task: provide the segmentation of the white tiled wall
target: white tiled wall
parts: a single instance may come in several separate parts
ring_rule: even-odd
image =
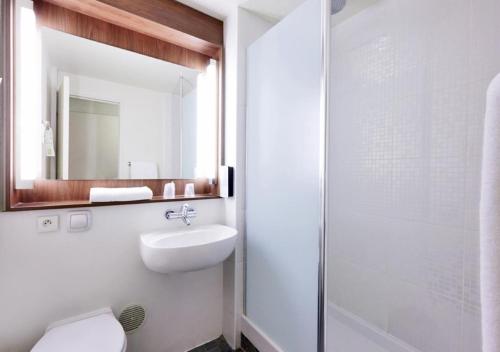
[[[423,352],[478,352],[481,348],[480,333],[478,208],[482,134],[486,89],[490,81],[500,70],[500,47],[498,43],[500,2],[496,0],[381,0],[332,29],[332,109],[330,167],[329,301]]]

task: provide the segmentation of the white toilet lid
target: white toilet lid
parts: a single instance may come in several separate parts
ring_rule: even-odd
[[[55,327],[47,331],[38,343],[33,347],[32,352],[122,352],[126,349],[126,337],[123,328],[112,314],[102,314]]]

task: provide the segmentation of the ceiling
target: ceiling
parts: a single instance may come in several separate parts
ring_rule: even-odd
[[[273,1],[265,0],[249,0],[242,4],[242,7],[246,9],[261,15],[265,17],[273,19],[280,20],[285,17],[297,7],[305,1],[303,0],[271,0]]]
[[[276,21],[280,20],[292,11],[305,0],[178,0],[178,1],[217,18],[222,19],[226,18],[230,13],[232,9],[239,6],[255,13],[267,19],[270,19]]]
[[[229,16],[231,9],[239,6],[247,0],[176,0],[179,2],[196,9],[211,16],[222,20]]]
[[[273,21],[278,21],[285,17],[302,3],[306,0],[178,0],[178,1],[205,13],[222,20],[226,18],[234,8],[239,7],[246,9],[255,13],[266,19]],[[372,5],[380,0],[347,0],[347,4],[343,10],[332,17],[332,24],[336,25],[355,15],[367,7]]]
[[[179,92],[179,78],[181,73],[190,83],[195,84],[198,71],[185,67],[136,53],[61,32],[42,27],[42,44],[48,55],[49,66],[55,66],[61,71],[100,79],[117,83],[163,92]]]

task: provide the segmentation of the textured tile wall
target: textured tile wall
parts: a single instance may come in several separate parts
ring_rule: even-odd
[[[500,3],[496,0],[382,0],[332,29],[332,110],[330,168],[329,300],[423,352],[480,352],[479,248],[478,217],[482,133],[487,85],[500,70],[500,47],[498,43]]]

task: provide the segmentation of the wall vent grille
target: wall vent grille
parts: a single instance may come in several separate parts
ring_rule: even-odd
[[[118,319],[124,330],[126,334],[130,334],[134,332],[141,327],[144,322],[146,315],[145,309],[142,306],[134,304],[135,305],[130,305],[124,308],[120,315]]]

